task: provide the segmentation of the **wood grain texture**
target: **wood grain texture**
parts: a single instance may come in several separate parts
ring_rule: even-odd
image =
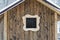
[[[53,11],[57,13],[59,15],[60,15],[60,11],[58,10],[56,9],[58,8],[53,7],[55,6],[49,5],[50,4],[42,0],[36,0],[39,2],[49,8]]]
[[[60,21],[60,15],[58,15],[57,18],[58,20],[56,21]]]
[[[0,22],[0,40],[3,40],[4,30],[4,19],[3,15],[0,15],[0,19],[1,17]]]
[[[54,22],[55,17],[54,14],[55,12],[51,10],[42,4],[38,2],[35,0],[27,0],[23,3],[22,3],[14,8],[8,11],[8,38],[9,36],[8,40],[55,40],[54,36],[55,34],[54,35],[55,31],[54,33],[54,26],[55,28],[54,24],[55,26],[55,20]],[[40,17],[40,21],[39,26],[40,26],[40,30],[36,32],[32,31],[24,31],[23,28],[23,22],[22,17],[27,14],[34,15],[38,15]]]

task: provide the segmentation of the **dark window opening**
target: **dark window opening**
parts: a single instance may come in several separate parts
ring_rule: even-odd
[[[26,18],[26,28],[36,28],[36,20],[37,22],[36,18]]]

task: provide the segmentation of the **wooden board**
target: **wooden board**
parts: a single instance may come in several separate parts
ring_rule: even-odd
[[[2,14],[0,17],[0,40],[4,40],[3,37],[4,39],[3,35],[4,37],[4,19]]]
[[[7,12],[8,13],[7,16],[8,21],[7,19],[8,25],[8,40],[55,40],[54,34],[55,36],[55,30],[54,32],[55,28],[55,23],[54,18],[55,20],[55,13],[54,15],[55,12],[51,10],[42,4],[38,2],[35,0],[27,0],[23,3],[22,3],[19,5],[15,7]],[[22,17],[27,14],[34,15],[38,15],[40,18],[40,22],[39,27],[40,25],[40,30],[36,32],[32,31],[24,31],[23,28],[23,22]]]

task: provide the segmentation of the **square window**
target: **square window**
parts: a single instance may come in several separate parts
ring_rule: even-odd
[[[33,15],[33,16],[28,14],[22,17],[23,19],[23,25],[24,23],[23,29],[26,31],[38,31],[39,30],[39,26],[40,18],[38,15]]]
[[[26,18],[26,28],[36,28],[36,20],[37,22],[36,18]]]

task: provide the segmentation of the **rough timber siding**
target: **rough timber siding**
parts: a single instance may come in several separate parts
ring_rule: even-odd
[[[3,16],[0,16],[0,40],[3,40],[3,36],[4,28],[4,23]]]
[[[57,18],[59,19],[56,21],[60,21],[60,15],[59,14]]]
[[[12,9],[8,11],[8,40],[55,40],[54,35],[55,34],[54,31],[54,22],[55,24],[54,19],[55,15],[54,17],[54,12],[40,3],[35,0],[26,0],[25,2]],[[30,31],[27,32],[23,30],[23,24],[22,20],[23,22],[22,17],[27,14],[34,15],[39,15],[40,17],[40,25],[39,23],[40,27],[40,30],[36,32]]]

